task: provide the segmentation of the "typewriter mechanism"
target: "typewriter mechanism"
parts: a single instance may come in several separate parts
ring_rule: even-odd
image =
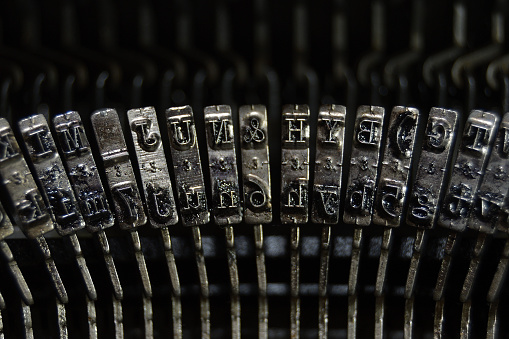
[[[509,336],[509,289],[505,278],[509,269],[509,95],[508,2],[504,0],[358,0],[279,1],[257,0],[139,0],[135,1],[21,0],[0,3],[0,338],[504,338]]]

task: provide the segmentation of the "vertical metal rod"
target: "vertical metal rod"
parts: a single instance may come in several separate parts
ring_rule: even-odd
[[[181,293],[181,288],[174,255],[172,247],[171,238],[167,227],[161,227],[161,231],[167,264],[170,276],[171,283],[172,287],[172,312],[173,326],[174,338],[182,338],[182,312],[180,299]]]
[[[357,295],[349,295],[348,298],[348,317],[347,338],[350,339],[356,339],[357,337],[356,328],[357,330],[357,314],[358,306]]]
[[[131,237],[132,242],[139,271],[142,281],[144,291],[144,295],[149,298],[152,296],[152,289],[149,276],[141,246],[141,242],[137,230],[133,230],[129,232]]]
[[[123,330],[123,323],[122,305],[121,301],[123,298],[123,290],[121,285],[119,279],[115,264],[110,250],[109,243],[104,230],[100,230],[96,232],[98,241],[100,245],[112,285],[113,289],[113,315],[114,319],[115,339],[121,339],[124,337]]]
[[[413,247],[413,251],[406,282],[404,294],[405,299],[404,332],[405,339],[411,339],[413,336],[414,296],[413,296],[415,288],[416,280],[421,258],[421,254],[424,249],[424,245],[426,236],[426,229],[417,229],[417,231]]]
[[[200,284],[201,296],[200,300],[201,316],[201,338],[204,339],[210,338],[210,316],[209,293],[209,287],[204,255],[203,251],[201,235],[200,230],[198,226],[192,226],[192,230],[195,249],[195,253],[198,269]]]
[[[145,322],[145,338],[153,338],[153,315],[151,298],[152,296],[152,289],[150,279],[146,265],[145,258],[142,251],[141,243],[138,232],[135,228],[129,231],[131,238],[138,267],[138,268],[142,282],[144,295],[143,298],[144,322]]]
[[[357,310],[357,288],[359,267],[361,247],[362,241],[362,227],[356,227],[354,230],[352,250],[351,264],[350,269],[348,287],[348,331],[347,335],[348,339],[356,338]]]
[[[497,315],[498,309],[498,302],[497,302],[490,303],[488,318],[487,333],[486,339],[494,339],[498,337],[498,319]]]
[[[96,233],[102,251],[106,265],[110,278],[112,284],[113,290],[114,295],[117,300],[123,300],[123,290],[121,285],[119,279],[115,264],[113,258],[111,254],[109,243],[105,233],[102,229]]]
[[[74,232],[68,236],[75,254],[75,258],[87,290],[88,297],[93,301],[97,299],[97,293],[91,276],[85,259],[83,256],[80,244],[78,238]]]
[[[460,338],[462,339],[466,339],[470,338],[471,332],[471,300],[466,300],[468,301],[464,302],[463,301],[461,318],[460,333]]]
[[[97,339],[98,337],[97,318],[95,304],[93,300],[90,300],[87,296],[86,300],[87,306],[88,328],[89,339]]]
[[[495,274],[489,289],[487,297],[487,300],[490,304],[497,301],[507,273],[507,269],[509,265],[509,239],[507,239]]]
[[[383,338],[384,324],[384,314],[385,310],[384,305],[384,296],[383,294],[375,297],[375,323],[374,338],[381,339]]]
[[[300,226],[292,226],[291,229],[290,239],[291,251],[291,268],[290,277],[291,299],[291,337],[295,339],[300,338],[300,278]]]
[[[384,309],[384,289],[386,277],[389,254],[390,247],[392,242],[392,228],[385,227],[383,235],[382,244],[376,281],[375,288],[375,295],[376,299],[375,310],[375,338],[383,339]]]
[[[405,305],[404,326],[404,338],[407,339],[412,339],[413,337],[413,329],[414,307],[414,298],[413,296],[411,297],[406,299],[405,301]]]
[[[237,262],[234,241],[234,231],[232,226],[226,226],[225,229],[226,246],[229,270],[230,277],[231,291],[231,318],[232,334],[232,338],[240,339],[241,335],[241,314],[239,282]]]
[[[56,301],[57,311],[58,322],[59,338],[62,339],[68,339],[68,330],[67,326],[66,313],[65,304],[60,302],[60,301],[57,297]]]
[[[457,236],[457,232],[451,231],[449,234],[445,247],[445,252],[442,261],[435,288],[433,292],[433,297],[435,301],[443,299],[443,295],[445,287],[445,284],[447,280],[450,269],[452,258],[452,253],[455,247],[456,243]]]
[[[443,333],[444,311],[444,299],[441,299],[436,302],[435,308],[434,327],[434,339],[442,339],[443,337]]]
[[[418,229],[416,235],[414,243],[412,256],[406,282],[404,296],[408,299],[412,298],[413,296],[418,269],[420,264],[421,254],[424,249],[424,245],[426,234],[426,229]]]
[[[6,309],[6,306],[5,301],[2,294],[0,292],[0,339],[4,339],[5,338],[4,333],[4,327],[3,323],[4,323],[2,311]]]
[[[462,290],[460,296],[460,301],[465,302],[470,299],[471,294],[474,281],[478,272],[479,265],[481,260],[481,257],[484,252],[486,241],[486,233],[479,232],[475,246],[473,250],[473,256],[471,260],[467,275],[464,282]]]
[[[259,298],[258,321],[258,339],[268,339],[268,314],[267,291],[267,284],[265,260],[264,248],[263,227],[262,225],[254,225],[254,234],[256,250],[256,264],[257,270]]]
[[[21,303],[22,307],[22,313],[24,329],[25,339],[33,339],[34,337],[33,330],[33,326],[30,306],[26,304],[22,301]]]
[[[0,250],[7,262],[10,271],[15,280],[17,287],[20,292],[23,302],[27,305],[32,305],[34,302],[31,292],[28,286],[10,249],[8,245],[4,240],[0,240]]]
[[[330,255],[330,250],[331,226],[322,226],[321,245],[320,262],[319,285],[319,328],[319,338],[324,339],[328,338],[328,303],[329,305],[327,288],[328,280],[329,263]]]
[[[115,339],[123,339],[124,337],[123,322],[123,318],[122,305],[121,300],[117,299],[114,294],[112,300],[113,307],[114,325],[115,335]]]
[[[144,295],[143,300],[144,321],[145,325],[145,338],[154,338],[153,323],[153,311],[151,297]]]
[[[35,238],[37,244],[40,250],[44,257],[47,271],[49,273],[53,283],[55,291],[56,291],[58,300],[63,304],[68,303],[68,296],[55,263],[51,255],[51,252],[45,239],[43,236]]]

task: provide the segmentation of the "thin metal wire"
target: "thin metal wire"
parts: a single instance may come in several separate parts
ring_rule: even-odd
[[[328,338],[328,307],[329,303],[327,287],[329,269],[330,249],[331,227],[329,226],[322,227],[321,243],[320,262],[319,285],[319,314],[318,327],[319,338],[324,339]]]
[[[259,339],[268,339],[268,316],[267,287],[267,283],[265,259],[264,247],[263,226],[261,225],[254,225],[254,234],[256,250],[256,265],[257,269],[259,301],[258,318],[258,335]]]
[[[21,303],[22,309],[23,325],[24,329],[25,339],[33,339],[34,337],[33,330],[33,326],[30,306],[26,304],[22,301]]]
[[[57,311],[58,322],[59,338],[62,339],[68,339],[68,332],[66,314],[65,304],[60,302],[60,301],[57,297],[56,301]]]
[[[123,291],[118,275],[113,258],[111,254],[109,243],[105,233],[102,229],[96,233],[98,241],[102,250],[107,269],[109,274],[111,283],[112,283],[113,291],[114,295],[117,300],[123,300]]]
[[[97,318],[95,304],[93,300],[90,300],[87,296],[86,300],[87,306],[88,328],[89,339],[97,339],[98,337]]]
[[[240,339],[241,335],[241,316],[240,293],[240,287],[239,282],[237,261],[235,249],[234,238],[234,233],[233,226],[226,226],[225,229],[226,247],[230,279],[231,291],[231,322],[232,338]]]
[[[138,230],[134,229],[129,231],[134,250],[134,252],[143,287],[143,310],[145,326],[145,338],[153,338],[153,315],[151,298],[152,296],[152,289],[150,279],[147,268],[144,255],[143,255],[140,238],[139,237]]]
[[[392,242],[392,228],[385,227],[383,235],[380,257],[375,287],[375,295],[376,299],[375,308],[375,338],[382,339],[384,330],[384,312],[385,314],[384,305],[384,291],[390,247]]]
[[[195,249],[195,254],[197,265],[200,283],[201,299],[200,297],[201,331],[201,338],[206,339],[210,338],[210,315],[209,292],[209,287],[204,255],[203,251],[201,235],[200,230],[198,226],[192,226],[191,229],[192,231]]]
[[[40,237],[35,238],[37,244],[40,250],[43,255],[45,260],[46,268],[52,280],[54,288],[57,294],[57,297],[60,303],[64,304],[68,302],[68,296],[64,285],[62,281],[59,273],[55,263],[51,255],[51,252],[46,241],[44,237],[40,236]]]
[[[18,289],[20,293],[24,303],[31,306],[34,302],[33,297],[30,290],[18,265],[8,245],[4,240],[0,240],[0,250],[7,262],[10,271],[15,280]]]
[[[97,294],[96,289],[88,268],[85,258],[84,258],[78,238],[74,232],[67,237],[70,241],[74,252],[76,261],[77,263],[87,291],[88,297],[93,301],[97,300]]]
[[[161,227],[161,231],[167,264],[171,282],[172,290],[172,308],[173,330],[174,338],[182,338],[182,311],[180,298],[181,294],[180,280],[178,274],[169,231],[167,227]]]
[[[290,267],[291,265],[290,277],[291,299],[291,308],[290,312],[291,326],[290,330],[291,332],[291,337],[297,339],[300,337],[300,315],[301,311],[300,306],[300,239],[300,226],[292,226],[291,229],[290,240],[291,250]]]
[[[348,322],[347,335],[348,339],[352,339],[356,338],[358,302],[357,301],[357,288],[359,268],[361,247],[362,243],[362,227],[356,227],[354,230],[353,242],[352,247],[351,263],[349,276],[348,289]]]

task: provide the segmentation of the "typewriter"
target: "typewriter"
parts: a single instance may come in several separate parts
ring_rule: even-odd
[[[508,4],[505,0],[395,0],[323,1],[213,0],[133,1],[24,0],[1,2],[0,93],[0,337],[7,338],[501,338],[509,336],[507,273],[509,262],[509,59],[506,39]]]

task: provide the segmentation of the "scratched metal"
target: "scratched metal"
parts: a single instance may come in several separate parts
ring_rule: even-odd
[[[309,118],[310,114],[308,105],[286,105],[283,107],[282,120],[281,172],[281,222],[284,224],[305,224],[308,220],[309,187]]]
[[[94,112],[91,117],[91,120],[105,172],[111,194],[112,194],[116,219],[121,229],[126,230],[131,230],[146,223],[147,219],[143,208],[126,144],[117,112],[113,109],[105,109]]]
[[[110,209],[91,149],[86,135],[82,121],[78,112],[72,111],[67,113],[55,116],[53,119],[53,125],[56,132],[56,139],[62,156],[62,160],[66,168],[69,180],[74,190],[76,198],[82,214],[86,223],[86,227],[90,232],[94,232],[105,229],[114,225],[115,220],[113,214]]]
[[[499,230],[507,232],[507,228],[503,227],[504,223],[499,222],[501,218],[500,213],[502,210],[509,188],[509,113],[506,113],[501,122],[483,178],[476,195],[468,223],[468,227],[472,229],[491,234],[496,230],[496,226],[500,225]]]
[[[61,235],[67,235],[72,234],[85,227],[85,222],[79,210],[78,204],[58,152],[46,119],[41,113],[21,120],[18,123],[23,139],[34,168],[37,180],[41,183],[42,189],[49,203],[57,232]]]
[[[178,221],[178,217],[169,173],[161,139],[161,135],[154,106],[137,109],[132,109],[127,112],[131,134],[133,139],[145,198],[147,206],[149,220],[152,226],[158,228],[176,224]]]
[[[192,110],[190,106],[168,108],[166,112],[167,124],[171,148],[171,152],[175,178],[178,194],[177,200],[183,225],[188,226],[193,226],[202,225],[208,223],[210,216],[208,210],[202,168],[199,153],[199,149]]]
[[[473,110],[470,114],[466,123],[460,148],[457,157],[456,162],[453,167],[448,189],[443,201],[438,223],[442,227],[456,231],[462,231],[466,228],[470,211],[472,207],[475,194],[482,179],[486,165],[496,134],[499,118],[494,114],[477,110]]]
[[[242,160],[242,168],[244,199],[244,221],[248,224],[269,224],[272,220],[272,207],[269,154],[268,141],[267,112],[265,105],[246,105],[239,108],[240,133],[240,140]]]
[[[380,150],[383,130],[384,114],[384,108],[376,106],[359,106],[355,124],[353,146],[350,163],[350,171],[346,193],[345,209],[343,217],[343,221],[348,224],[354,224],[358,226],[369,226],[371,222],[373,206],[375,195],[378,168],[379,164]]]
[[[379,225],[390,227],[396,227],[400,226],[403,210],[406,200],[412,159],[416,137],[416,133],[419,121],[419,111],[414,108],[395,106],[392,111],[387,133],[385,149],[382,162],[374,208],[373,223]]]
[[[29,238],[37,238],[54,229],[54,225],[52,221],[47,207],[22,154],[8,122],[5,118],[0,118],[0,176],[3,184],[6,190],[6,197],[9,201],[8,208],[10,208],[15,222]]]
[[[447,110],[440,108],[432,108],[430,112],[425,132],[423,143],[423,147],[417,168],[417,173],[409,199],[409,206],[407,216],[407,224],[418,227],[428,229],[434,226],[444,183],[444,179],[451,160],[451,155],[455,143],[458,124],[458,112],[451,110]]]
[[[238,173],[236,161],[234,133],[230,106],[223,105],[205,107],[204,111],[206,130],[210,180],[211,180],[212,198],[211,204],[214,220],[217,225],[231,225],[240,223],[242,220],[242,209],[239,188]]]
[[[344,132],[346,109],[344,106],[336,105],[322,105],[319,111],[317,129],[316,152],[313,189],[311,218],[312,222],[320,224],[337,224],[339,220],[340,197],[342,174],[344,139]]]

